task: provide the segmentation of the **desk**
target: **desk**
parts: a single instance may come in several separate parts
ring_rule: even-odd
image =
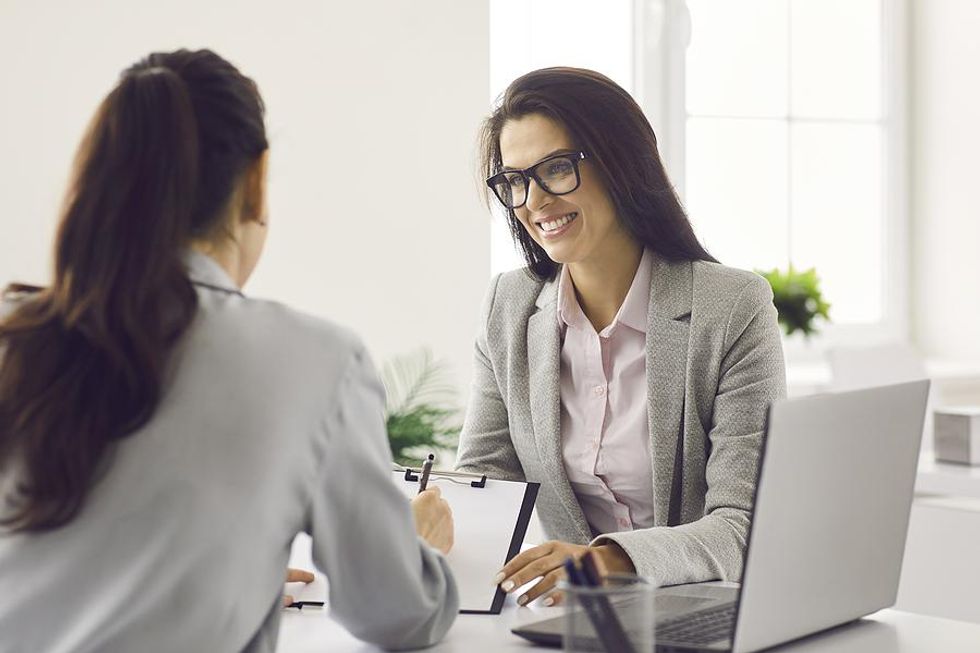
[[[916,494],[928,494],[980,498],[980,466],[972,466],[938,462],[924,455],[918,466],[917,477],[915,488]]]
[[[772,650],[796,653],[976,653],[980,650],[980,625],[924,616],[893,610],[883,610],[857,622]],[[444,640],[436,646],[425,650],[434,652],[479,653],[548,651],[555,653],[558,649],[536,647],[509,632],[513,626],[560,614],[562,608],[517,607],[510,598],[501,615],[460,615]],[[283,617],[277,650],[281,653],[366,652],[379,650],[352,637],[322,611],[306,610],[302,612],[287,610]]]

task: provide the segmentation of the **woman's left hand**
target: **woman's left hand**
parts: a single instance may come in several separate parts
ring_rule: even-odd
[[[632,561],[618,545],[608,544],[593,547],[557,541],[550,541],[522,552],[505,565],[494,581],[506,592],[511,592],[536,578],[542,578],[539,582],[517,599],[518,605],[524,605],[546,594],[543,604],[547,606],[558,605],[562,599],[561,592],[552,592],[558,581],[565,578],[563,565],[568,556],[577,560],[590,550],[598,559],[600,571],[603,575],[615,572],[631,572],[635,571]]]

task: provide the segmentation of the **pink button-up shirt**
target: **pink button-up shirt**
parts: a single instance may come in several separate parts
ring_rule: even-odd
[[[627,295],[612,323],[597,333],[579,305],[567,266],[563,269],[559,281],[558,320],[564,331],[560,373],[561,430],[563,461],[573,490],[593,531],[598,534],[650,527],[653,523],[652,472],[647,402],[646,360],[645,345],[652,265],[652,256],[645,250]]]

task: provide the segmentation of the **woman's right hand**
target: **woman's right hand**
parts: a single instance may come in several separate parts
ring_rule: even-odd
[[[452,511],[447,501],[442,499],[440,488],[433,486],[415,496],[411,501],[411,506],[417,533],[431,546],[445,554],[451,549],[454,541],[454,527]]]

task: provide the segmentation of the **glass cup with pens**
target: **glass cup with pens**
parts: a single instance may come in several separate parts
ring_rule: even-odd
[[[563,646],[565,653],[599,652],[614,653],[653,653],[655,643],[654,586],[641,577],[629,574],[601,577],[592,554],[588,553],[579,561],[569,558],[565,563],[566,579],[558,585],[565,595]]]

